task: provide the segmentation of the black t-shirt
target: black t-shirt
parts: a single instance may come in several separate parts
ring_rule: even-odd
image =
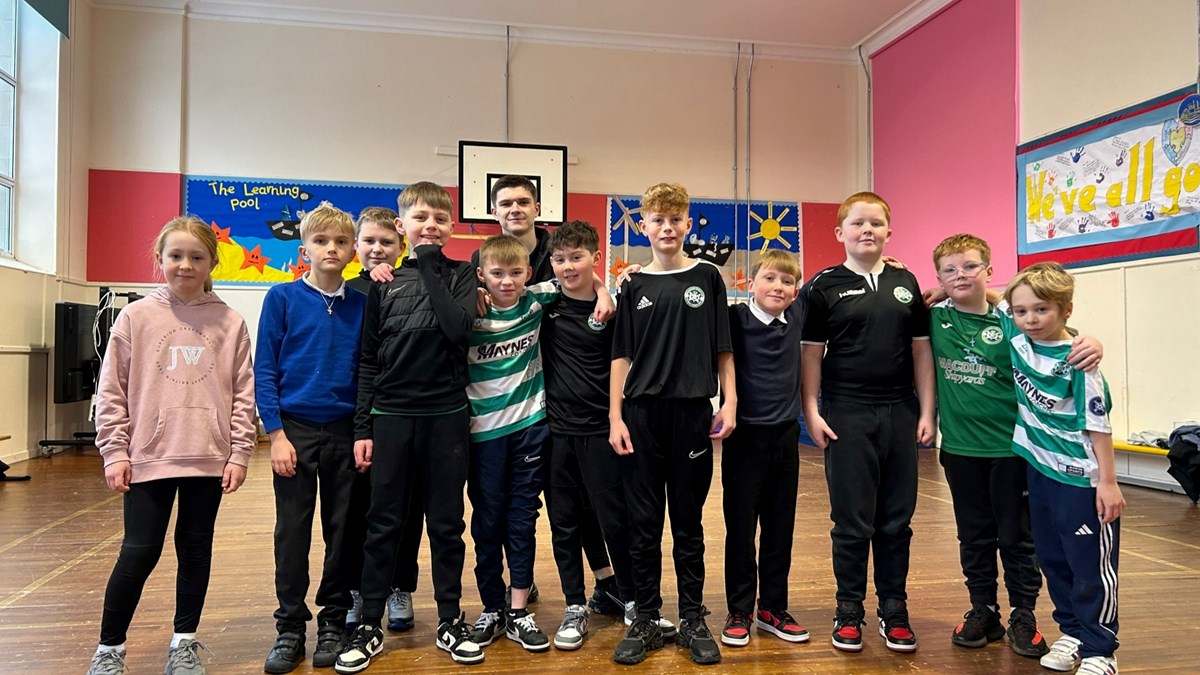
[[[548,281],[554,278],[553,268],[550,261],[551,253],[548,243],[550,233],[543,227],[534,227],[536,242],[534,250],[530,254],[530,265],[532,269],[532,275],[528,283],[533,284]],[[477,248],[472,254],[471,263],[474,268],[478,268],[480,264],[479,252]],[[479,286],[484,287],[483,281],[479,281]]]
[[[607,435],[609,428],[609,383],[614,321],[597,325],[591,317],[595,308],[595,301],[581,301],[561,295],[556,305],[547,308],[543,315],[540,342],[542,351],[548,419],[551,432],[564,435]]]
[[[873,403],[892,403],[907,400],[914,395],[912,343],[913,339],[929,339],[929,314],[923,303],[918,283],[910,272],[885,265],[882,272],[869,279],[841,265],[821,271],[803,288],[807,312],[802,331],[802,342],[828,346],[822,364],[822,396],[852,398]]]
[[[749,304],[737,304],[730,308],[730,327],[735,363],[736,384],[738,396],[737,415],[738,423],[770,425],[796,421],[801,411],[800,386],[801,333],[804,320],[803,298],[797,298],[782,314],[782,320],[776,318],[766,325],[754,312]]]
[[[629,358],[631,362],[624,389],[626,398],[649,396],[663,398],[712,398],[717,392],[717,353],[732,351],[730,336],[726,288],[719,269],[710,263],[699,261],[688,268],[666,272],[642,272],[633,275],[620,290],[612,352],[612,359]]]

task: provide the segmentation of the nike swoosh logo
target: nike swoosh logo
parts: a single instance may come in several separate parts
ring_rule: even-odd
[[[523,461],[527,463],[532,463],[536,461],[540,460],[540,455],[536,456],[529,456],[525,457]]]
[[[707,452],[707,449],[696,452],[689,452],[689,458],[692,459],[698,458]]]

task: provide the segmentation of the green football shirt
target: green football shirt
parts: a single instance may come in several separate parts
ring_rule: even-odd
[[[942,438],[941,450],[952,454],[976,457],[1013,457],[1012,441],[1017,412],[1011,359],[996,309],[990,306],[987,314],[980,315],[958,310],[951,299],[947,299],[931,308],[930,336],[938,382],[939,424]]]

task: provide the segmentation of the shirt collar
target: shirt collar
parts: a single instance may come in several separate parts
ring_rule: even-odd
[[[308,273],[305,273],[301,278],[308,286],[326,297],[335,297],[345,299],[345,282],[344,279],[337,290],[331,293],[323,290],[316,286],[310,279]]]
[[[788,323],[783,312],[777,317],[772,315],[760,307],[752,297],[748,304],[752,315],[765,325],[770,325],[776,318],[784,324]]]

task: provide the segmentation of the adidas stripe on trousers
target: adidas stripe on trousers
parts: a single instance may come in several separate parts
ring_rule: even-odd
[[[1066,485],[1044,475],[1032,466],[1027,470],[1030,512],[1037,558],[1047,581],[1047,587],[1055,607],[1053,617],[1063,634],[1080,639],[1080,657],[1112,656],[1118,646],[1117,579],[1120,519],[1102,526],[1096,512],[1096,489]]]

